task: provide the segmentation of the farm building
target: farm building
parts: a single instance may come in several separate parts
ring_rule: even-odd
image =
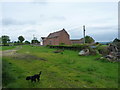
[[[67,45],[71,45],[70,36],[69,35],[64,28],[62,30],[52,33],[51,33],[46,37],[41,37],[43,42],[43,45],[59,45],[63,44]]]
[[[83,38],[79,39],[73,39],[69,40],[71,41],[71,44],[79,44],[83,43]]]

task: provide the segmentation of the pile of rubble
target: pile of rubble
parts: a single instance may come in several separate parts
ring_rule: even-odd
[[[120,62],[120,53],[118,49],[115,45],[110,44],[108,49],[110,50],[110,53],[107,55],[103,57],[105,58],[109,61],[118,62]]]
[[[120,62],[120,40],[115,39],[113,42],[114,43],[109,44],[108,48],[109,52],[109,54],[100,58],[101,59],[105,58],[106,59],[111,62]]]
[[[106,58],[108,61],[113,62],[120,62],[120,52],[116,53],[114,52],[109,53],[111,54],[101,57],[100,59]]]
[[[115,39],[113,42],[106,47],[107,53],[100,53],[100,52],[98,53],[102,54],[102,57],[97,59],[98,60],[102,60],[103,59],[107,60],[111,62],[120,62],[120,40],[119,39]],[[91,47],[91,49],[89,48],[90,49],[85,49],[81,50],[78,54],[81,56],[94,55],[97,53],[95,49],[95,47]],[[104,52],[104,48],[103,51]]]

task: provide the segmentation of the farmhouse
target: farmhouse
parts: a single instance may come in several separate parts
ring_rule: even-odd
[[[71,45],[70,36],[69,35],[64,28],[62,30],[52,33],[51,33],[46,37],[41,37],[43,42],[43,45],[59,45],[63,44],[67,45]]]

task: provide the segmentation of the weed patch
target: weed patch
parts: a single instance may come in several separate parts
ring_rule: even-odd
[[[19,54],[21,55],[17,55],[13,57],[14,59],[19,60],[39,60],[46,61],[46,59],[42,58],[32,55],[26,54],[25,55]]]

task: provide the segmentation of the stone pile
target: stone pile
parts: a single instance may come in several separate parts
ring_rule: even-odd
[[[106,58],[108,61],[115,62],[120,62],[120,53],[118,47],[117,45],[116,47],[116,45],[112,43],[113,44],[109,44],[108,49],[110,53],[102,58]]]

